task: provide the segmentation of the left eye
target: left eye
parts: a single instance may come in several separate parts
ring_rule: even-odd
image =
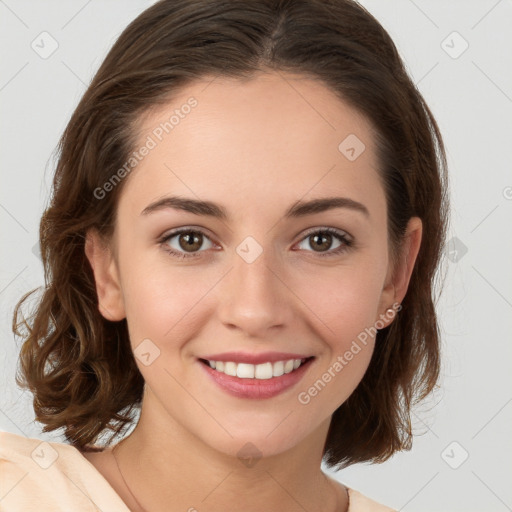
[[[350,248],[353,243],[345,233],[332,228],[324,228],[309,232],[303,239],[301,243],[308,241],[307,244],[310,247],[318,247],[324,245],[327,240],[327,245],[332,245],[332,240],[337,238],[339,245],[333,249],[321,250],[312,252],[317,252],[319,256],[331,256],[340,254]]]
[[[202,251],[198,250],[202,247],[204,241],[208,240],[211,246],[206,249],[213,247],[213,244],[205,233],[200,230],[182,229],[177,231],[170,233],[160,240],[161,245],[163,245],[165,250],[173,256],[179,258],[188,258],[200,256]],[[333,238],[339,240],[339,245],[333,249],[314,251],[319,256],[334,256],[346,251],[353,245],[352,241],[343,231],[339,231],[333,228],[323,228],[307,233],[303,238],[300,243],[305,243],[308,239],[310,240],[307,244],[311,248],[316,247],[320,247],[326,243],[330,246]],[[177,245],[170,242],[177,237]]]

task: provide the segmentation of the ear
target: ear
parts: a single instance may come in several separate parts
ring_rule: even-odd
[[[382,292],[379,307],[380,319],[393,304],[402,302],[406,294],[410,280],[411,275],[419,252],[422,238],[422,220],[418,217],[411,217],[409,220],[400,253],[394,269],[393,270],[391,261],[389,266],[385,284]],[[389,320],[384,321],[385,326],[389,326],[396,314],[393,314]]]
[[[122,292],[117,264],[111,249],[99,234],[96,229],[90,229],[86,234],[85,249],[85,253],[93,270],[98,298],[98,308],[103,317],[111,321],[119,321],[126,317]]]

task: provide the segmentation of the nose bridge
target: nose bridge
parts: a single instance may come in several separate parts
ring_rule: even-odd
[[[248,237],[237,246],[233,255],[233,265],[222,286],[219,309],[220,318],[225,323],[239,328],[253,335],[263,337],[266,330],[271,327],[283,324],[285,320],[285,311],[289,304],[284,298],[286,288],[276,275],[280,273],[276,266],[276,258],[273,258],[273,250],[268,247],[264,248],[253,237]]]

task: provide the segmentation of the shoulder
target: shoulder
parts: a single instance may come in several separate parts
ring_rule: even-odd
[[[358,491],[351,488],[347,488],[349,496],[349,507],[348,512],[397,512],[391,508],[379,503],[364,495]]]
[[[58,510],[97,511],[98,508],[118,512],[128,512],[127,508],[109,484],[83,455],[74,447],[66,443],[49,442],[0,430],[0,512],[19,512],[29,510],[37,510],[42,512]]]

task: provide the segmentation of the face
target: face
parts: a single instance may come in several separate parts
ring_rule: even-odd
[[[289,74],[262,74],[246,82],[227,79],[204,80],[187,87],[167,105],[154,110],[139,122],[139,147],[151,147],[127,178],[120,197],[110,260],[89,248],[87,254],[95,270],[101,313],[112,320],[127,318],[132,349],[147,386],[142,410],[151,411],[161,429],[184,433],[225,454],[236,455],[248,442],[264,455],[279,454],[326,432],[331,415],[355,389],[368,367],[375,341],[371,327],[389,325],[393,316],[381,317],[398,299],[396,283],[391,281],[385,193],[379,178],[371,125],[318,81]],[[299,208],[313,201],[344,197],[316,208]],[[209,202],[207,206],[185,209],[195,201]],[[192,96],[197,101],[191,109],[183,107]],[[164,124],[177,109],[173,127]]]

